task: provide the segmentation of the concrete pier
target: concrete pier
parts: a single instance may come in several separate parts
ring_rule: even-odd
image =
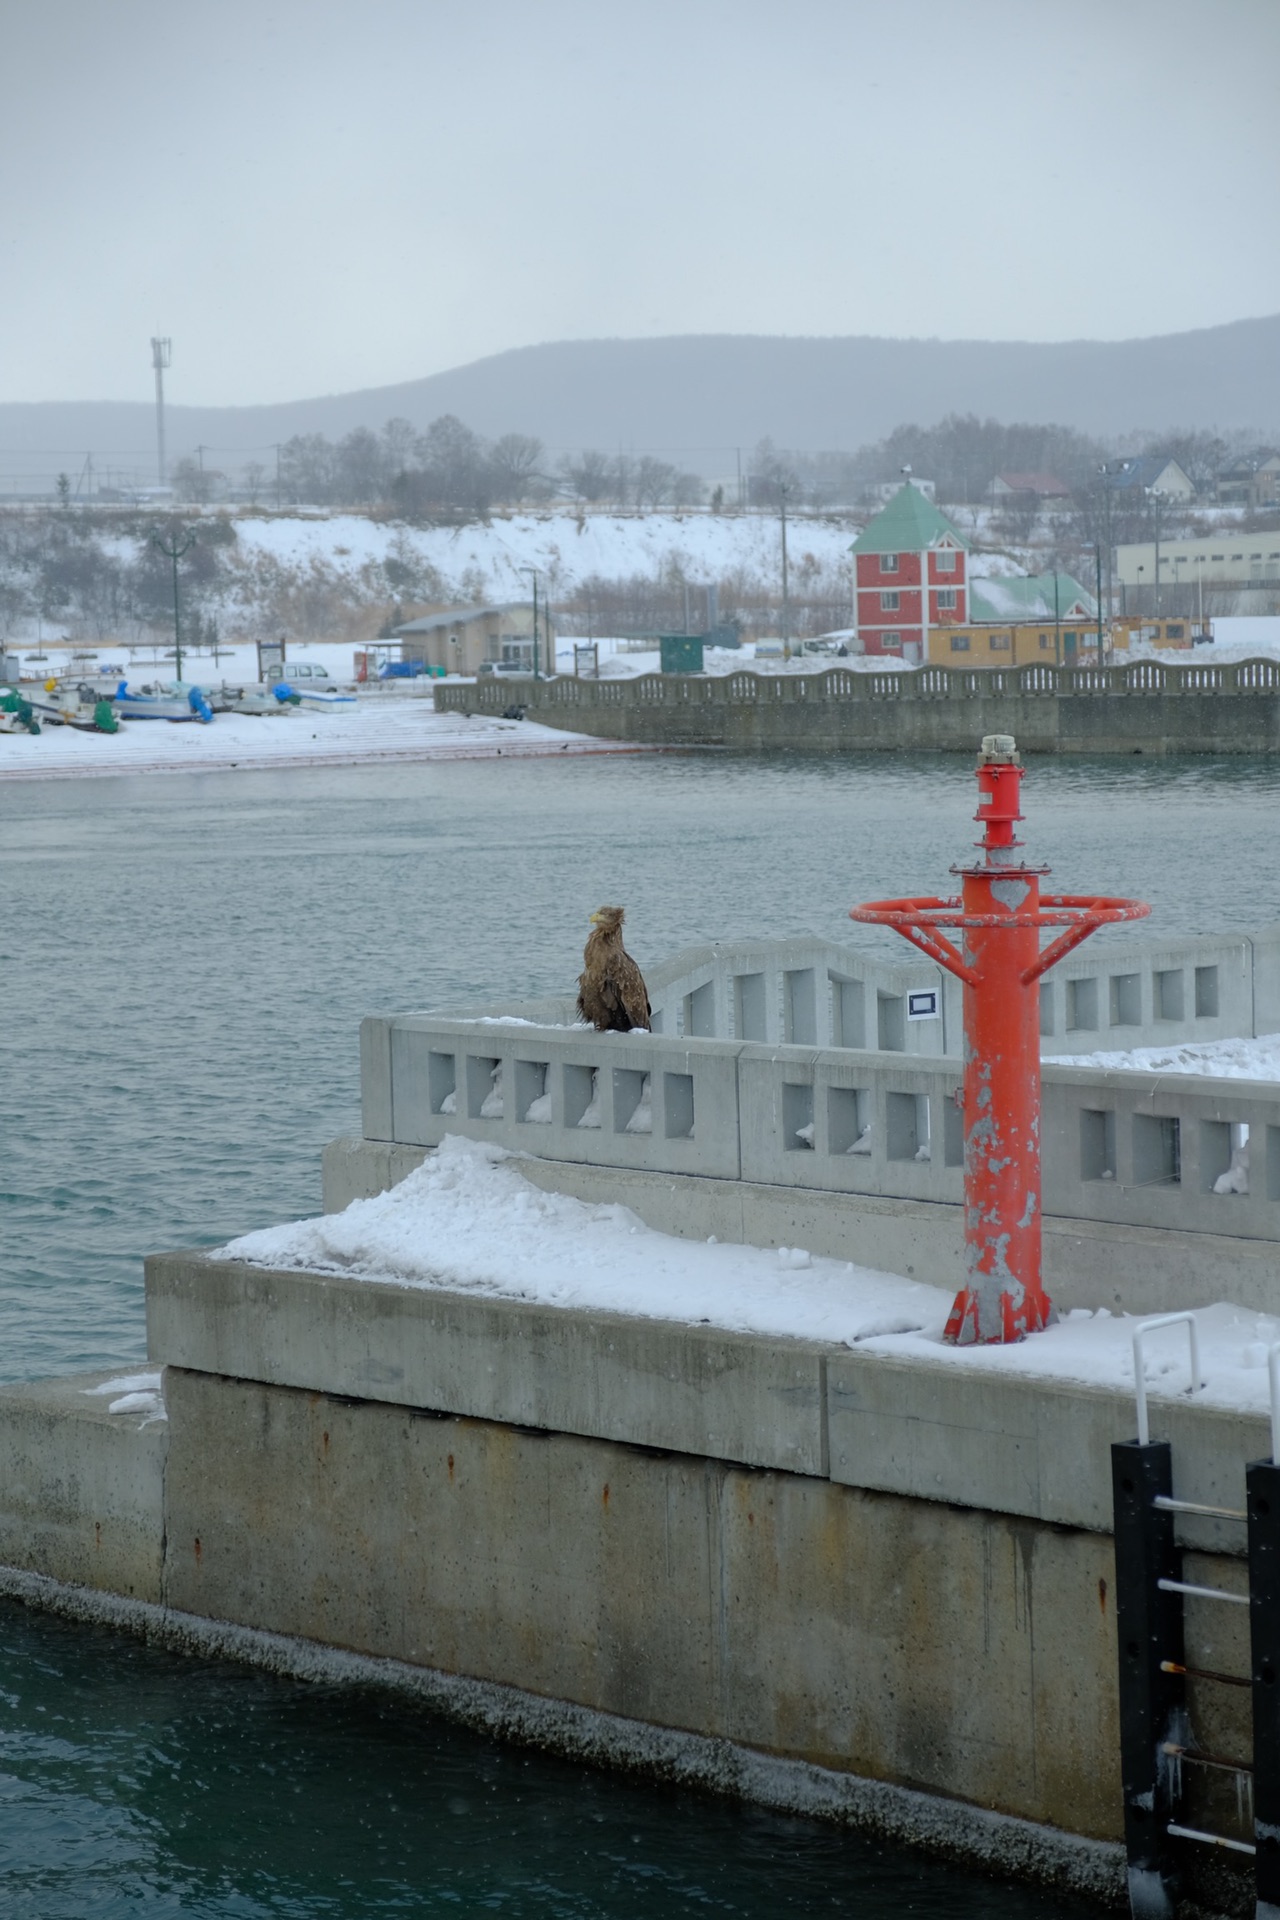
[[[616,682],[562,678],[519,682],[519,701],[539,723],[614,740],[670,746],[713,746],[742,751],[840,752],[929,751],[972,752],[974,741],[989,733],[1012,733],[1027,754],[1272,754],[1280,750],[1280,663],[1263,659],[1220,665],[1197,658],[1181,667],[1148,661],[1103,668],[1039,665],[1013,669],[922,668],[913,672],[859,672],[838,665],[808,674],[762,676],[747,668],[718,678],[653,674]],[[436,710],[464,713],[501,712],[516,695],[510,682],[437,684]]]

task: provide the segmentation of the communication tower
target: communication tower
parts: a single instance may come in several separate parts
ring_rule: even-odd
[[[171,364],[171,339],[151,337],[151,343],[153,365],[155,373],[158,453],[158,483],[161,488],[166,482],[165,428],[164,421],[164,370]]]

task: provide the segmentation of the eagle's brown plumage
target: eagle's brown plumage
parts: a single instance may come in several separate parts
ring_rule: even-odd
[[[649,1027],[651,1009],[645,984],[638,965],[624,949],[621,930],[625,911],[620,907],[602,907],[590,916],[593,929],[584,949],[584,970],[578,979],[578,1014],[600,1031],[625,1031]]]

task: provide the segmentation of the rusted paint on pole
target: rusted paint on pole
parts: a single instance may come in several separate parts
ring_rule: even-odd
[[[1100,896],[1040,896],[1041,869],[1018,858],[1022,768],[1011,735],[984,738],[978,770],[978,822],[984,827],[977,863],[954,870],[963,883],[960,900],[925,897],[867,903],[850,911],[855,920],[889,925],[962,980],[964,1012],[964,1130],[966,1277],[947,1322],[945,1339],[958,1344],[1010,1342],[1045,1327],[1052,1310],[1042,1284],[1039,1009],[1039,980],[1048,969],[1104,923],[1145,917],[1151,909],[1143,902]],[[1041,926],[1065,929],[1042,951],[1038,943]],[[962,930],[961,949],[945,937],[943,927]]]

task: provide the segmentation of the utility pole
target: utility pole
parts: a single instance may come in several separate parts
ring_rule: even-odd
[[[532,578],[533,588],[533,677],[536,683],[540,679],[539,666],[539,638],[538,573],[535,568],[520,568],[521,573],[526,573]]]
[[[1163,495],[1159,489],[1152,488],[1148,490],[1154,509],[1154,592],[1155,598],[1154,611],[1158,619],[1161,609],[1160,574],[1160,512]]]
[[[1106,547],[1106,615],[1109,626],[1113,614],[1114,598],[1112,530],[1112,494],[1107,467],[1105,463],[1098,468],[1102,490],[1104,535]]]
[[[1103,640],[1102,580],[1101,542],[1095,542],[1095,578],[1097,613],[1097,654],[1099,667],[1103,664],[1104,645]]]
[[[789,660],[791,656],[790,636],[791,630],[790,616],[786,505],[791,483],[780,479],[778,483],[781,521],[781,554],[782,614],[784,659]]]
[[[175,676],[180,682],[182,678],[182,657],[180,631],[180,613],[178,561],[195,543],[196,536],[193,530],[185,529],[180,543],[176,530],[167,539],[158,528],[153,530],[151,537],[152,543],[159,552],[170,558],[172,566],[175,639]]]
[[[162,489],[166,483],[166,464],[164,410],[164,371],[171,363],[171,340],[167,338],[152,337],[150,342],[155,376],[158,455],[158,484]]]

